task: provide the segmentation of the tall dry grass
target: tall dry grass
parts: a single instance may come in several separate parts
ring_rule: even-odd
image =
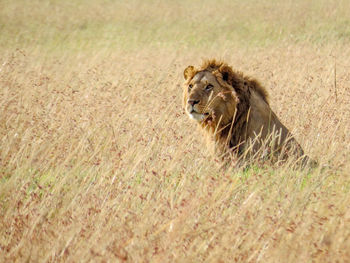
[[[350,7],[347,1],[204,1],[130,1],[126,2],[98,1],[16,1],[0,2],[0,108],[0,261],[57,262],[202,262],[346,262],[350,260],[349,134],[350,100],[349,24],[346,11]],[[206,57],[222,58],[235,68],[259,79],[267,88],[273,110],[293,133],[308,154],[330,168],[299,171],[292,170],[288,167],[252,167],[246,170],[220,170],[211,156],[207,155],[204,140],[181,108],[182,72],[187,65],[200,63]]]

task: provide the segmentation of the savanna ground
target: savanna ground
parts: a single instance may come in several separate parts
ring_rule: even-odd
[[[302,0],[231,1],[227,0],[209,1],[132,1],[0,0],[0,262],[241,262],[350,262],[350,143],[350,1]],[[195,124],[188,119],[181,107],[182,72],[188,64],[199,65],[203,58],[222,58],[235,68],[259,79],[267,88],[273,110],[293,133],[308,154],[330,168],[299,171],[290,169],[288,164],[278,167],[252,167],[246,170],[221,170],[206,152],[205,143]]]

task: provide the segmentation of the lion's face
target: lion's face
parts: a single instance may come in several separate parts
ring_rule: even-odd
[[[189,70],[194,70],[191,66],[186,69],[184,73],[186,81],[184,85],[183,104],[186,112],[190,118],[195,120],[200,123],[208,121],[213,121],[217,124],[219,122],[223,124],[232,116],[236,107],[236,98],[233,89],[226,85],[218,71],[215,75],[211,72],[207,71],[201,71],[190,74]]]

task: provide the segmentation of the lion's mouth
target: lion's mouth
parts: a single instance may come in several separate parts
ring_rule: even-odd
[[[207,112],[203,113],[199,113],[193,109],[189,112],[189,117],[195,120],[199,121],[203,121],[207,119],[209,115],[209,113]]]

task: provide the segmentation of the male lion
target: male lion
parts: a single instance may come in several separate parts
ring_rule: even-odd
[[[208,60],[203,63],[201,67],[197,69],[192,66],[188,66],[184,71],[185,82],[183,92],[183,105],[186,112],[190,118],[196,121],[212,140],[215,146],[215,151],[218,156],[224,160],[232,160],[236,165],[254,160],[269,160],[274,162],[286,160],[287,157],[294,156],[298,162],[304,166],[308,161],[308,157],[304,156],[303,150],[285,126],[280,122],[278,118],[269,106],[267,93],[257,80],[245,76],[240,72],[234,71],[225,63],[214,60]]]

